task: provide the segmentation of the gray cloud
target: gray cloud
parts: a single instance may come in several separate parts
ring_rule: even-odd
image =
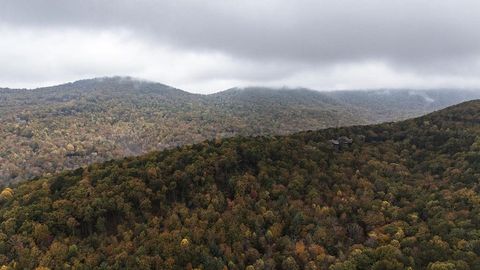
[[[279,0],[253,1],[220,0],[216,1],[172,0],[163,1],[143,0],[132,1],[90,0],[67,1],[61,0],[6,0],[0,2],[0,24],[7,28],[17,28],[62,33],[74,31],[89,31],[94,34],[103,31],[112,33],[127,32],[129,37],[150,48],[159,46],[201,55],[221,54],[229,65],[215,69],[208,65],[207,71],[190,75],[205,81],[218,75],[222,79],[238,83],[270,83],[276,81],[288,81],[288,77],[295,77],[318,70],[331,72],[340,65],[356,65],[377,63],[402,76],[414,74],[436,77],[446,75],[456,77],[455,82],[459,83],[458,77],[465,77],[466,81],[480,75],[480,2],[473,0],[444,0],[440,1],[422,0],[358,0],[316,1],[312,0],[286,1]],[[250,70],[268,67],[266,71],[254,73]],[[240,68],[245,63],[250,69]],[[185,81],[186,86],[195,83]]]

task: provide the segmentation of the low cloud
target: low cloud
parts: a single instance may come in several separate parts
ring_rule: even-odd
[[[203,1],[171,0],[164,1],[142,0],[137,1],[75,0],[7,0],[0,2],[0,62],[0,86],[20,86],[31,87],[95,76],[129,75],[162,82],[194,92],[212,92],[235,86],[254,85],[280,85],[309,87],[319,89],[356,88],[381,88],[480,87],[480,14],[480,1],[461,1],[396,0],[392,1],[370,0],[315,1],[311,0],[287,1],[280,0],[254,1]]]

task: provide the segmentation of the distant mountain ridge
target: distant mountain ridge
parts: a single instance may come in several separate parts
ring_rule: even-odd
[[[125,77],[110,77],[84,80],[60,85],[29,90],[23,89],[4,89],[0,91],[0,183],[14,182],[110,159],[141,154],[156,150],[194,143],[209,139],[235,136],[278,135],[341,126],[360,125],[405,119],[422,115],[470,99],[480,98],[480,92],[465,90],[409,90],[387,91],[383,90],[322,92],[306,89],[277,89],[262,87],[235,88],[209,95],[193,94],[167,85]]]
[[[424,114],[466,101],[480,98],[480,90],[470,89],[416,89],[390,89],[356,90],[320,91],[304,88],[278,88],[256,87],[248,87],[244,88],[234,88],[211,95],[234,97],[241,100],[247,100],[254,101],[258,98],[271,97],[275,96],[280,97],[300,98],[305,103],[314,103],[319,100],[329,104],[344,106],[349,106],[360,111],[370,117],[369,122],[378,122],[393,121],[418,116]]]

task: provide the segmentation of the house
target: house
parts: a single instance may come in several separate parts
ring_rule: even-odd
[[[342,136],[337,139],[337,140],[340,144],[345,145],[349,145],[353,143],[353,139],[349,138],[345,136]]]
[[[328,141],[333,145],[333,147],[337,150],[339,150],[345,147],[346,147],[350,146],[353,142],[353,139],[349,138],[345,136],[341,136],[336,139],[332,139]]]

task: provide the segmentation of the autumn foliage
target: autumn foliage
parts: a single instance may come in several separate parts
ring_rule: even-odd
[[[0,217],[0,265],[18,269],[34,269],[39,266],[54,269],[324,269],[334,270],[361,269],[478,269],[480,262],[480,201],[478,180],[480,176],[480,101],[466,103],[423,117],[396,123],[305,132],[288,136],[220,139],[141,156],[110,161],[18,184],[1,200]],[[353,144],[340,150],[333,148],[329,139],[345,136],[353,139]]]

